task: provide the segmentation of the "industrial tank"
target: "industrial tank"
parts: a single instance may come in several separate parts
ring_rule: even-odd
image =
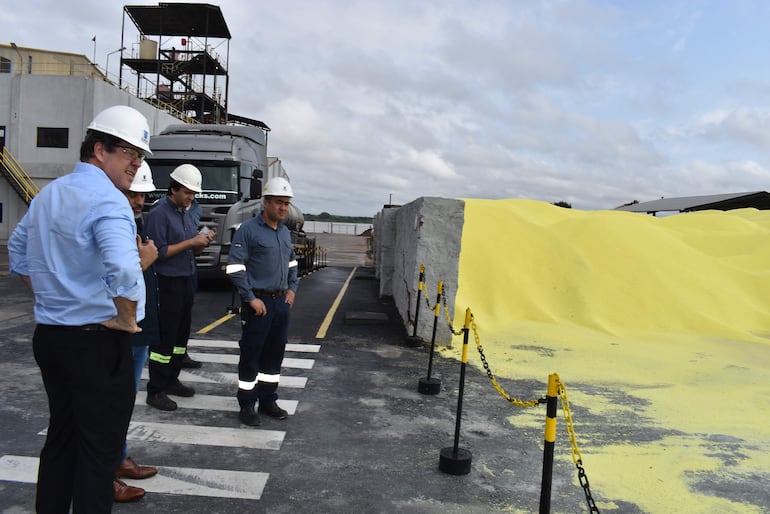
[[[140,41],[140,46],[139,55],[140,59],[149,60],[156,60],[158,53],[158,43],[154,40],[150,39],[146,37],[142,37]]]

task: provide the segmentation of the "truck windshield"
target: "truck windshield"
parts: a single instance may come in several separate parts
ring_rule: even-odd
[[[232,203],[238,201],[240,196],[239,185],[239,171],[240,163],[232,161],[225,162],[185,161],[196,166],[202,174],[202,186],[203,192],[196,195],[201,203]],[[170,173],[183,162],[148,159],[148,163],[151,168],[156,191],[147,195],[150,200],[155,200],[166,195],[168,189]]]

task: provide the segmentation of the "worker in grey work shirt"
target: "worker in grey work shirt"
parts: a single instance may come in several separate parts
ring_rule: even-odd
[[[287,337],[290,312],[298,285],[297,261],[292,246],[290,232],[283,222],[287,215],[293,193],[290,184],[283,178],[277,177],[268,181],[263,188],[263,209],[259,215],[244,222],[234,235],[226,271],[233,284],[237,287],[242,300],[242,336],[239,342],[240,351],[237,399],[240,406],[240,421],[254,427],[260,424],[259,413],[281,420],[286,419],[288,413],[277,404],[277,390]]]

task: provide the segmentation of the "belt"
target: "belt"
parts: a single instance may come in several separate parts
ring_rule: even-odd
[[[95,323],[93,324],[89,324],[78,326],[54,325],[42,325],[48,327],[68,331],[105,331],[110,330],[105,326],[101,324]]]
[[[285,295],[286,290],[277,290],[273,291],[260,289],[252,289],[254,295],[258,297],[261,296],[265,296],[275,298]]]

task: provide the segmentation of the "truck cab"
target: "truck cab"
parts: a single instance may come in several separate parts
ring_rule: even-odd
[[[246,220],[257,215],[261,210],[261,188],[268,170],[267,147],[267,128],[247,126],[202,124],[198,125],[172,125],[150,140],[152,155],[147,157],[157,189],[148,195],[147,208],[167,194],[170,173],[180,164],[194,164],[202,173],[202,192],[195,196],[201,210],[198,230],[217,229],[217,238],[196,258],[199,276],[221,277],[226,264],[232,238],[236,229]]]

